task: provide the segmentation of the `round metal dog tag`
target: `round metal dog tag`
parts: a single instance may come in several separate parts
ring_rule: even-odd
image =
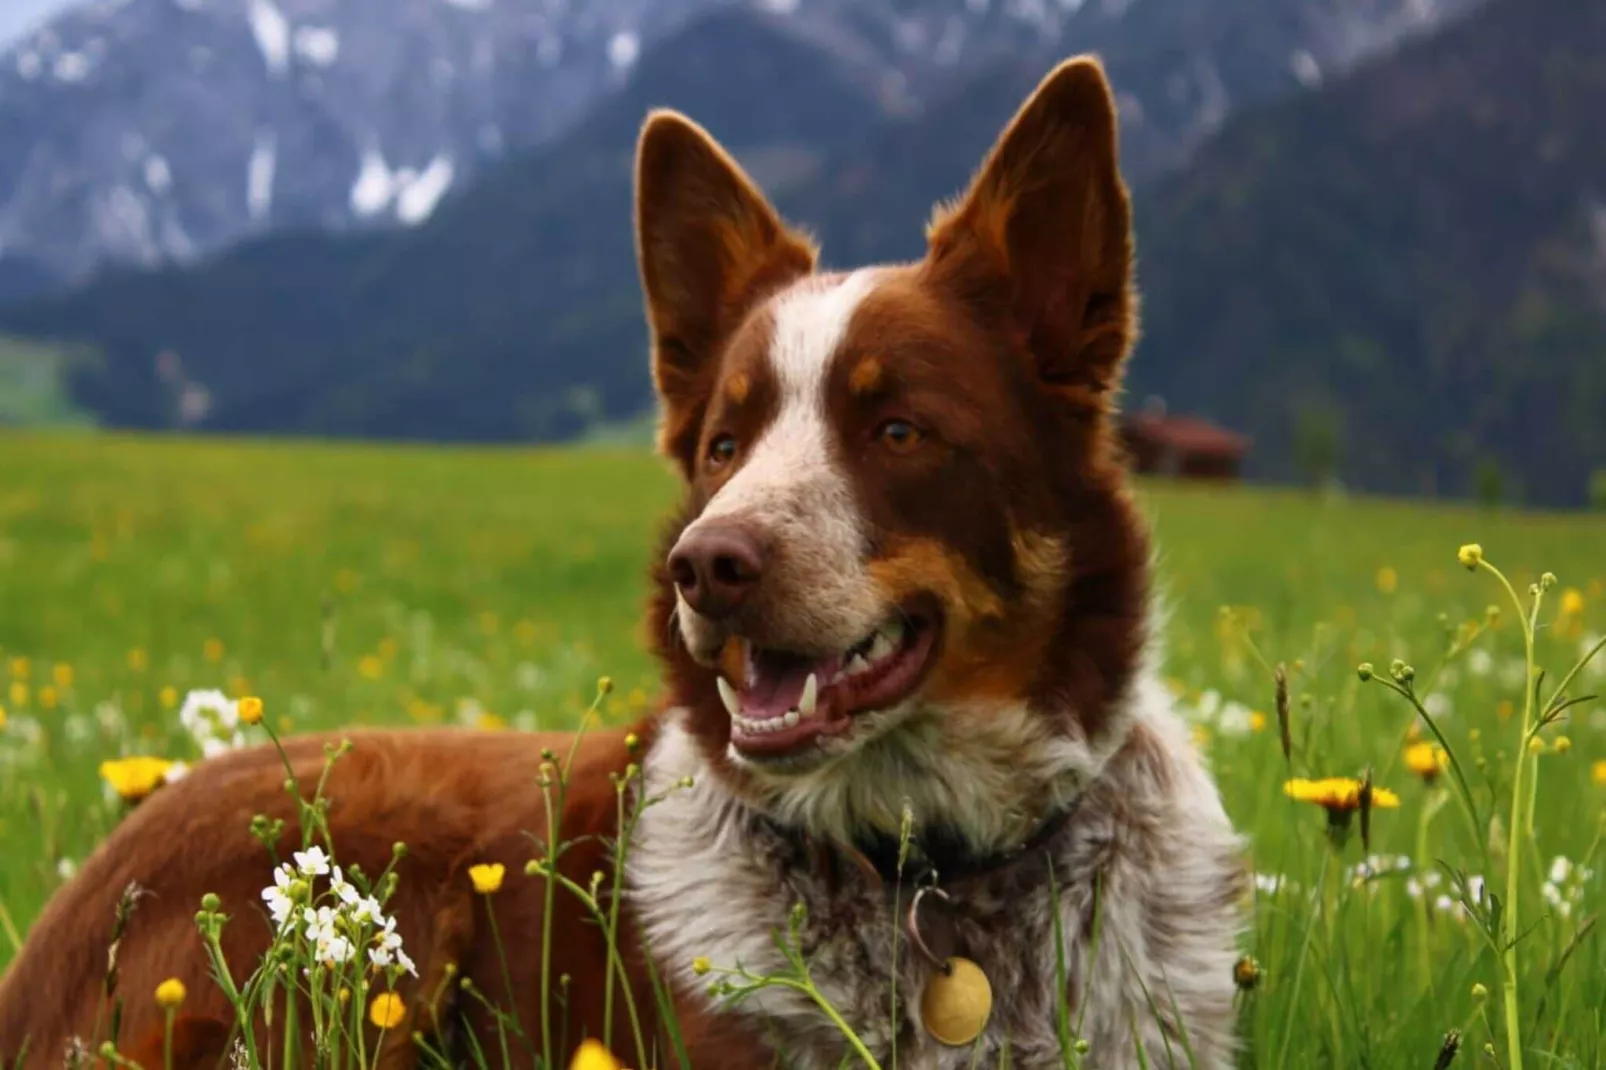
[[[968,959],[956,956],[948,959],[943,969],[932,975],[923,992],[921,1004],[921,1018],[927,1032],[940,1043],[950,1046],[966,1046],[981,1034],[989,1019],[992,1006],[992,994],[989,979],[977,964]]]

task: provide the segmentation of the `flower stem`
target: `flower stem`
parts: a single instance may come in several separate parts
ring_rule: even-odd
[[[1526,667],[1522,723],[1516,757],[1508,838],[1506,896],[1502,914],[1506,945],[1503,952],[1503,1007],[1507,1025],[1508,1067],[1512,1070],[1523,1070],[1517,970],[1516,941],[1522,848],[1520,837],[1528,830],[1524,804],[1529,801],[1526,782],[1529,764],[1533,759],[1527,745],[1532,721],[1536,679],[1534,632],[1543,589],[1536,587],[1531,612],[1525,613],[1520,599],[1504,574],[1488,561],[1480,561],[1481,566],[1495,575],[1506,590],[1514,605],[1523,631]]]

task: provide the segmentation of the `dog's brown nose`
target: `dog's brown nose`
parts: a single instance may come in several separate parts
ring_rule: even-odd
[[[750,530],[737,525],[719,525],[683,535],[669,556],[668,564],[671,578],[690,607],[707,618],[723,618],[735,611],[756,586],[762,575],[764,563],[763,546]]]

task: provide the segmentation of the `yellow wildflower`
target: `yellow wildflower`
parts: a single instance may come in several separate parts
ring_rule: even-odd
[[[1264,731],[1267,725],[1268,721],[1266,714],[1257,710],[1255,710],[1250,713],[1249,725],[1252,732],[1259,732]]]
[[[74,670],[70,664],[58,663],[53,667],[53,678],[58,686],[63,689],[70,688],[74,681]]]
[[[10,673],[14,680],[27,680],[31,672],[31,666],[28,658],[19,656],[11,659],[10,666]]]
[[[1571,749],[1572,743],[1569,737],[1565,736],[1558,736],[1554,741],[1553,745],[1555,753],[1560,754],[1565,754]]]
[[[169,686],[164,686],[159,693],[159,700],[162,706],[169,709],[173,708],[177,704],[178,698],[178,694],[176,688]]]
[[[369,1011],[370,1021],[381,1030],[389,1030],[401,1025],[406,1016],[405,1004],[399,995],[393,992],[385,992],[377,995],[370,1004]]]
[[[1435,782],[1442,770],[1448,767],[1448,756],[1442,747],[1434,743],[1426,742],[1418,742],[1407,747],[1404,756],[1407,767],[1427,784],[1431,785]]]
[[[9,690],[9,698],[12,705],[18,707],[27,706],[29,699],[29,689],[26,683],[19,680],[11,683]]]
[[[224,644],[216,638],[208,638],[203,645],[203,653],[206,660],[216,663],[222,660],[225,652]]]
[[[1483,560],[1483,551],[1480,544],[1470,543],[1460,547],[1457,556],[1461,565],[1471,570],[1475,570]]]
[[[1396,569],[1385,565],[1377,571],[1376,578],[1376,587],[1382,594],[1392,594],[1396,591],[1398,579]]]
[[[155,999],[159,1006],[166,1010],[175,1010],[185,1001],[187,994],[186,986],[177,978],[169,978],[159,984],[155,991]]]
[[[1359,809],[1361,782],[1352,778],[1339,777],[1312,780],[1298,778],[1287,781],[1284,786],[1285,794],[1298,801],[1310,802],[1323,807],[1331,813],[1348,813]],[[1371,796],[1371,806],[1376,809],[1390,809],[1399,807],[1399,797],[1389,789],[1373,786]]]
[[[1598,786],[1606,787],[1606,760],[1597,760],[1592,765],[1592,781]]]
[[[38,698],[41,706],[47,710],[54,709],[58,704],[58,694],[55,687],[49,685],[45,685],[40,688],[38,692]]]
[[[239,700],[237,711],[240,721],[247,725],[257,725],[263,718],[263,701],[257,696],[246,696]]]
[[[1251,956],[1246,955],[1240,958],[1235,964],[1233,970],[1234,981],[1237,988],[1242,991],[1250,991],[1257,987],[1263,975],[1263,970],[1259,962]]]
[[[1584,596],[1578,588],[1569,587],[1563,590],[1560,600],[1560,612],[1566,616],[1578,616],[1582,614],[1585,604]]]
[[[176,764],[166,759],[147,756],[137,756],[105,761],[99,765],[99,774],[123,800],[133,801],[142,799],[165,783],[167,772]]]
[[[694,958],[692,966],[694,974],[701,976],[705,975],[711,971],[712,967],[712,962],[706,957],[700,956]]]
[[[6,712],[4,707],[0,705],[0,730],[4,730],[7,718]]]
[[[359,662],[359,673],[365,678],[371,680],[377,680],[383,675],[384,667],[384,662],[379,656],[370,654],[362,657]]]
[[[141,648],[134,648],[128,651],[127,660],[128,667],[135,672],[142,672],[148,667],[148,654]]]
[[[623,1065],[608,1049],[595,1039],[588,1038],[576,1049],[569,1065],[569,1070],[624,1070]]]
[[[505,873],[505,866],[501,863],[479,864],[470,867],[469,875],[475,891],[481,894],[492,895],[501,889]]]

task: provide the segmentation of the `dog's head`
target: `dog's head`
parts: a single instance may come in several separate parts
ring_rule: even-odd
[[[690,725],[721,777],[772,810],[844,835],[864,826],[896,827],[905,801],[981,843],[1002,840],[1068,776],[1088,773],[1126,690],[1142,645],[1148,544],[1127,497],[1111,424],[1112,399],[1135,330],[1130,209],[1118,168],[1114,103],[1099,64],[1085,57],[1059,66],[1020,109],[961,198],[935,213],[922,261],[843,272],[818,272],[812,242],[787,226],[734,162],[700,127],[673,112],[652,114],[638,144],[636,227],[662,420],[659,446],[684,475],[688,495],[661,562],[654,623],[675,701],[691,709]]]

